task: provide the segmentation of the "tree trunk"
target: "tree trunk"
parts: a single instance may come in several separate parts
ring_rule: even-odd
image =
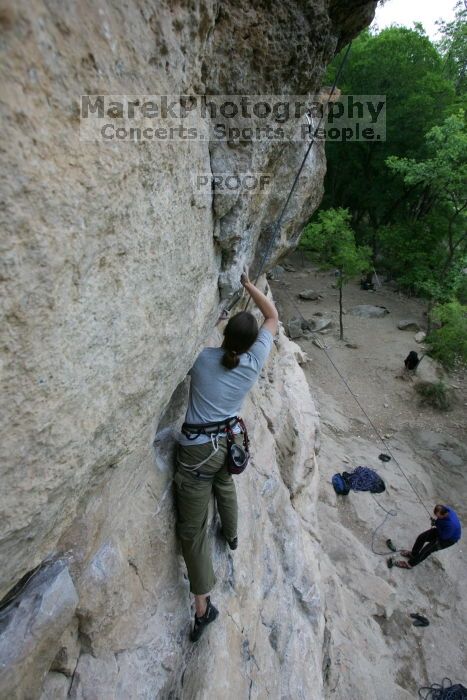
[[[344,338],[343,333],[343,315],[342,294],[342,281],[341,279],[339,286],[339,320],[340,334],[340,338],[341,342]]]
[[[427,329],[426,333],[427,337],[429,335],[431,331],[432,321],[432,312],[434,304],[433,300],[429,299],[427,306]]]

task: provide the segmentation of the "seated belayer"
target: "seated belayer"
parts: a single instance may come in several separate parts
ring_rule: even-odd
[[[432,527],[418,536],[413,546],[412,550],[401,550],[402,556],[406,558],[406,561],[400,560],[393,563],[399,568],[410,569],[417,565],[434,552],[445,549],[453,545],[459,541],[461,537],[461,524],[455,511],[447,506],[437,504],[434,509],[435,518],[431,519]]]
[[[240,414],[245,397],[256,381],[272,347],[273,339],[278,327],[278,315],[274,304],[243,274],[240,281],[265,318],[260,330],[253,314],[243,311],[234,315],[228,322],[224,330],[222,347],[209,347],[202,350],[189,373],[191,380],[188,408],[178,445],[174,478],[178,516],[177,527],[192,593],[195,600],[195,618],[190,640],[197,641],[207,626],[217,618],[219,612],[212,603],[209,594],[216,582],[208,537],[209,503],[214,493],[221,522],[223,536],[232,551],[238,547],[237,523],[238,519],[236,490],[232,474],[238,474],[245,468],[249,455],[246,429]]]

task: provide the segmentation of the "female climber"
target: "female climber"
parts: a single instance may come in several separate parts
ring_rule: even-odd
[[[251,313],[244,311],[236,314],[227,322],[222,347],[202,349],[189,373],[191,380],[188,406],[177,451],[176,470],[174,477],[178,515],[177,528],[188,573],[191,591],[195,599],[195,618],[190,637],[192,641],[197,641],[208,624],[216,619],[218,611],[211,602],[209,594],[216,581],[213,569],[207,533],[210,496],[214,493],[222,526],[222,534],[232,551],[237,548],[237,501],[234,481],[227,467],[227,430],[234,434],[235,443],[242,445],[242,421],[238,419],[244,399],[256,381],[272,347],[273,339],[278,327],[278,314],[274,304],[243,273],[241,283],[264,316],[264,322],[258,333],[258,323]]]

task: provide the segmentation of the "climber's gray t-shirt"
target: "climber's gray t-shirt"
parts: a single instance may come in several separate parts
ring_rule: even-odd
[[[203,424],[223,421],[228,418],[240,414],[243,402],[248,392],[256,381],[272,347],[273,339],[272,334],[266,329],[262,328],[259,332],[257,339],[248,352],[241,354],[239,364],[236,368],[230,370],[224,367],[221,362],[224,352],[223,348],[206,348],[202,350],[189,373],[191,377],[190,393],[185,422],[195,424]],[[209,436],[201,435],[193,440],[189,440],[182,433],[179,439],[180,445],[189,445],[202,444],[210,441]],[[240,428],[236,428],[233,432],[238,432]]]

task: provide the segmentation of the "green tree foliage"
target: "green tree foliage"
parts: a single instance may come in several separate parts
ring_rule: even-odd
[[[429,216],[435,208],[444,214],[446,221],[446,240],[448,253],[447,266],[454,258],[456,251],[465,248],[467,216],[467,133],[465,127],[464,113],[461,109],[459,114],[448,117],[441,126],[434,126],[426,135],[428,158],[420,160],[390,156],[386,162],[391,171],[402,176],[405,185],[412,187],[418,191],[414,206],[410,207],[407,212],[411,219],[415,220]]]
[[[404,203],[412,197],[412,189],[399,178],[389,173],[384,163],[390,155],[415,158],[426,157],[425,133],[452,111],[455,99],[454,83],[445,72],[443,58],[420,27],[413,30],[400,27],[391,27],[374,36],[367,32],[362,33],[354,42],[339,84],[342,94],[367,95],[387,95],[387,136],[385,142],[327,143],[328,172],[326,180],[323,207],[344,207],[350,210],[358,241],[372,244],[376,256],[379,246],[379,229],[404,218]],[[341,58],[339,54],[330,68],[328,80],[332,81]]]
[[[452,406],[452,394],[448,387],[443,382],[439,381],[434,383],[423,381],[421,382],[416,382],[415,389],[420,398],[419,405],[423,406],[427,405],[441,411],[448,411]]]
[[[400,282],[404,288],[427,299],[429,332],[432,308],[438,314],[449,313],[440,329],[433,333],[433,352],[448,366],[465,354],[465,312],[454,314],[455,305],[467,298],[467,280],[462,271],[467,265],[467,137],[465,127],[467,72],[467,11],[465,1],[458,0],[454,21],[440,23],[442,38],[435,46],[419,24],[413,29],[394,26],[375,34],[365,31],[355,40],[338,85],[343,95],[386,95],[386,141],[349,143],[327,142],[326,147],[328,163],[323,209],[348,210],[357,243],[372,245],[374,263]],[[328,81],[332,82],[342,58],[339,54],[328,71]]]
[[[343,340],[343,313],[342,296],[343,286],[352,278],[361,273],[371,269],[371,250],[366,246],[358,247],[355,242],[355,236],[350,224],[351,217],[348,211],[341,209],[332,209],[325,211],[321,211],[317,218],[317,221],[308,225],[303,234],[300,245],[309,254],[316,259],[324,266],[328,268],[335,268],[338,272],[336,279],[337,286],[339,290],[339,311],[340,339]]]
[[[449,369],[453,368],[458,363],[467,364],[467,306],[461,304],[457,300],[441,305],[435,308],[434,313],[435,318],[442,324],[440,328],[431,332],[426,341],[430,344],[430,355],[437,359]]]
[[[464,0],[459,0],[456,5],[455,17],[453,21],[449,22],[440,21],[438,24],[442,34],[442,38],[439,44],[439,49],[444,59],[447,73],[454,82],[457,96],[465,96],[467,85],[467,8]]]
[[[428,157],[422,160],[390,156],[386,162],[391,172],[401,177],[405,186],[413,188],[413,199],[405,205],[406,220],[385,228],[381,235],[386,259],[402,283],[433,302],[447,301],[455,295],[462,279],[461,269],[464,265],[467,252],[467,136],[462,109],[459,114],[448,117],[441,126],[434,126],[426,136]]]

